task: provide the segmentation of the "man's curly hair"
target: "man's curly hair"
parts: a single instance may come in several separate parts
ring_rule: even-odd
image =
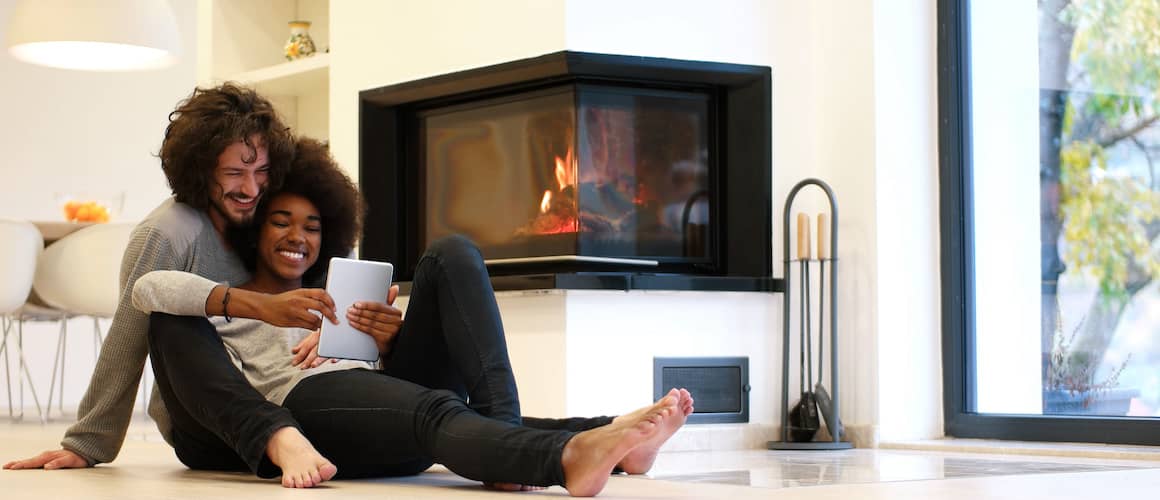
[[[295,145],[292,134],[277,114],[272,104],[253,90],[233,83],[226,83],[216,87],[207,89],[197,88],[171,112],[159,156],[165,174],[176,200],[201,210],[210,208],[210,188],[219,156],[230,145],[242,141],[250,148],[250,161],[255,157],[257,144],[250,143],[255,134],[268,151],[269,171],[267,190],[274,190],[278,188],[292,159]]]
[[[325,274],[331,257],[348,257],[361,233],[364,204],[357,187],[333,159],[326,145],[316,140],[303,137],[298,139],[294,160],[280,189],[263,197],[256,212],[254,230],[235,232],[243,234],[244,246],[234,247],[249,249],[239,253],[249,270],[255,269],[257,255],[256,248],[257,236],[268,215],[269,201],[281,194],[290,193],[304,197],[313,203],[321,215],[322,238],[317,262],[303,274],[303,282],[308,286],[322,286],[321,279]]]

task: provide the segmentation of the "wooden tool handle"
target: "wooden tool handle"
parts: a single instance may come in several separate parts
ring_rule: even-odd
[[[797,256],[799,260],[806,260],[810,258],[810,232],[808,215],[804,213],[797,214]]]
[[[827,228],[827,216],[824,212],[817,215],[817,248],[818,260],[824,260],[828,258],[829,248],[829,234]]]

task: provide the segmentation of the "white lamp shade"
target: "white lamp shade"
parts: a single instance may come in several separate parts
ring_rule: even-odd
[[[101,71],[121,71],[163,68],[175,64],[180,45],[176,19],[168,0],[22,0],[13,12],[8,32],[8,51],[16,58],[30,63],[58,68]]]

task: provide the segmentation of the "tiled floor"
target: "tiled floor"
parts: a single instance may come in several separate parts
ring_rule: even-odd
[[[1160,488],[1160,461],[1101,459],[878,449],[818,452],[788,451],[682,452],[662,453],[650,476],[618,476],[611,479],[600,498],[724,498],[735,500],[755,498],[856,499],[936,498],[942,500],[985,498],[1092,498],[1155,498]],[[307,491],[284,490],[271,481],[257,479],[249,475],[190,471],[181,466],[147,420],[134,424],[120,457],[112,464],[79,471],[0,471],[0,499],[109,498],[315,498],[341,496],[344,500],[363,498],[466,498],[511,496],[567,496],[560,487],[532,493],[501,493],[482,490],[477,484],[438,468],[413,478],[331,482],[323,488]],[[0,423],[0,461],[31,455],[55,445],[66,426],[62,424]]]
[[[711,483],[768,488],[786,488],[810,486],[965,478],[995,476],[1128,470],[1160,467],[1160,462],[1116,462],[1068,459],[989,456],[973,454],[955,454],[897,450],[787,451],[774,452],[756,450],[712,455],[710,460],[702,453],[674,454],[665,455],[650,474],[650,478],[671,481]]]

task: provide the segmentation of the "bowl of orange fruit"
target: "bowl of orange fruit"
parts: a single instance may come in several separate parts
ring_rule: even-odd
[[[105,223],[115,216],[120,208],[122,195],[102,197],[84,196],[72,196],[64,195],[59,197],[61,201],[62,212],[66,221],[80,223]]]

